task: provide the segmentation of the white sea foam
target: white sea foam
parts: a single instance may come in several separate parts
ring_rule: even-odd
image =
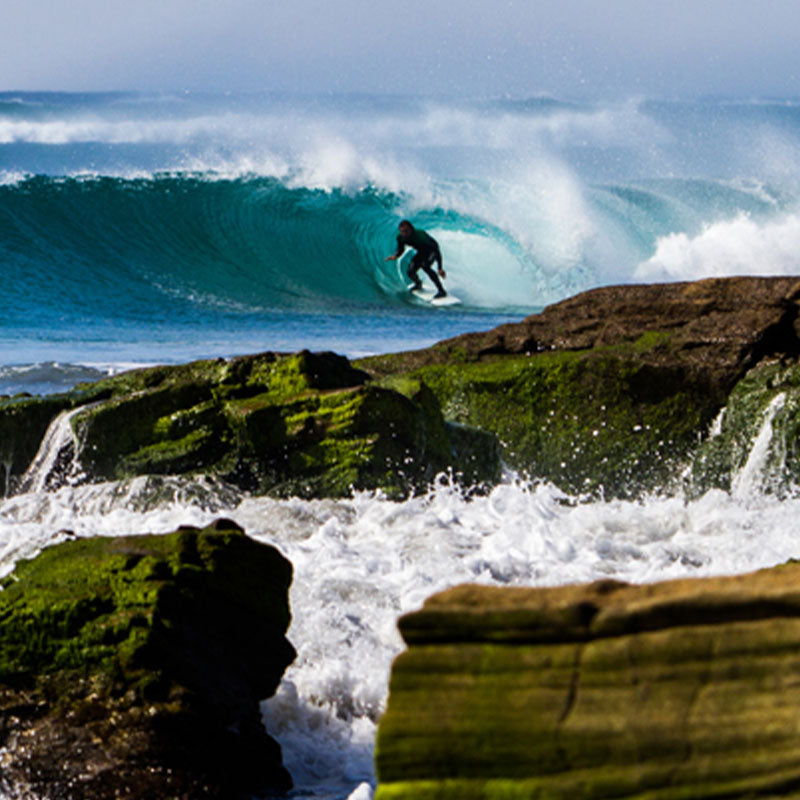
[[[782,392],[774,397],[764,412],[760,428],[752,444],[750,452],[743,467],[732,477],[731,494],[738,499],[746,499],[758,495],[764,487],[764,483],[769,480],[768,461],[773,441],[773,421],[775,417],[784,407],[786,400],[786,394]],[[783,457],[775,470],[779,473],[783,471]]]
[[[658,240],[655,255],[637,266],[633,274],[640,280],[691,280],[703,277],[726,276],[743,274],[754,275],[791,275],[800,272],[800,214],[787,214],[779,218],[760,221],[744,214],[738,214],[735,218],[706,225],[698,235],[691,236],[684,232],[671,234]]]
[[[0,170],[0,186],[14,186],[26,180],[29,176],[27,173],[19,170]]]
[[[418,608],[431,593],[463,581],[503,585],[555,585],[612,577],[637,583],[681,576],[739,573],[779,563],[799,554],[795,532],[800,500],[779,501],[753,492],[735,498],[717,490],[689,503],[679,498],[657,498],[635,503],[618,501],[575,504],[548,484],[532,486],[510,478],[487,496],[467,499],[445,481],[427,495],[396,503],[364,492],[346,501],[313,501],[242,498],[220,484],[169,479],[138,479],[125,483],[63,488],[56,492],[23,495],[0,502],[0,575],[9,571],[16,560],[72,533],[79,536],[171,531],[179,524],[203,524],[220,515],[231,516],[255,538],[276,545],[294,564],[290,637],[299,654],[274,699],[263,705],[267,726],[278,738],[298,786],[318,797],[365,797],[372,775],[372,744],[378,719],[384,706],[391,660],[403,646],[395,625],[399,614]]]
[[[0,121],[0,144],[26,143],[50,145],[60,145],[84,142],[102,142],[108,144],[170,143],[184,144],[202,137],[218,133],[221,128],[231,132],[240,131],[248,125],[249,118],[225,114],[220,116],[214,115],[203,115],[188,120],[130,119],[108,119],[92,116],[73,118],[34,120],[7,119]]]
[[[338,108],[321,109],[298,98],[291,108],[265,106],[244,111],[220,108],[192,114],[175,104],[175,116],[149,115],[147,110],[119,115],[110,104],[109,110],[65,110],[64,115],[27,118],[0,116],[0,143],[71,144],[85,142],[102,142],[107,144],[170,143],[183,144],[200,139],[254,142],[265,135],[278,142],[306,142],[321,138],[338,138],[362,143],[369,142],[420,147],[455,147],[474,146],[507,149],[546,140],[562,144],[585,143],[589,139],[596,143],[620,145],[638,137],[669,141],[669,137],[656,122],[639,112],[636,102],[605,108],[567,108],[535,114],[506,109],[432,102],[412,103],[389,110],[377,108],[367,114],[352,111],[345,98]]]

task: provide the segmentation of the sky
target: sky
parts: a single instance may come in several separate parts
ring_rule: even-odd
[[[0,29],[0,90],[57,90],[80,91],[139,90],[342,92],[525,97],[545,94],[565,98],[716,95],[800,97],[800,0],[372,0],[3,0],[3,23]]]

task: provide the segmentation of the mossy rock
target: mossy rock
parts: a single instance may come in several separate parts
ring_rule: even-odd
[[[426,489],[439,472],[449,471],[469,485],[489,485],[499,480],[500,468],[497,445],[491,434],[451,427],[444,422],[436,396],[417,379],[369,384],[367,374],[353,367],[346,358],[331,353],[313,354],[305,351],[290,355],[264,354],[227,360],[217,359],[178,366],[142,369],[78,387],[66,405],[74,411],[69,422],[74,435],[66,461],[75,457],[85,480],[120,480],[140,475],[215,475],[247,491],[279,495],[295,494],[308,497],[349,495],[354,489],[380,490],[396,498]],[[16,452],[17,443],[12,435],[8,448]]]
[[[284,636],[289,624],[288,593],[292,566],[273,548],[248,538],[234,522],[221,520],[205,529],[182,528],[171,534],[78,539],[46,549],[34,559],[18,563],[0,591],[0,707],[4,721],[0,739],[4,752],[3,778],[9,786],[27,787],[39,797],[103,798],[113,796],[136,798],[177,796],[240,797],[292,785],[281,763],[280,750],[261,725],[258,701],[272,694],[295,652]]]
[[[564,300],[518,322],[505,324],[488,331],[463,334],[421,350],[369,357],[355,363],[377,379],[400,375],[420,378],[434,390],[447,421],[461,422],[496,434],[504,444],[503,460],[532,478],[550,480],[571,494],[633,498],[652,491],[669,492],[682,487],[682,473],[734,385],[753,367],[770,359],[796,359],[800,354],[800,283],[796,276],[762,277],[739,276],[669,284],[640,284],[599,287]]]
[[[633,343],[581,351],[549,351],[536,354],[495,356],[454,363],[425,365],[401,376],[423,381],[435,393],[446,419],[495,434],[503,445],[502,458],[510,466],[531,477],[548,479],[569,493],[629,497],[654,488],[664,488],[677,481],[678,474],[726,397],[699,374],[674,363],[660,363],[671,342],[668,332],[649,332]],[[391,370],[391,356],[357,362],[366,369]]]
[[[689,496],[697,496],[714,488],[741,493],[768,493],[783,497],[796,494],[800,483],[800,364],[770,360],[755,366],[733,389],[716,423],[695,454],[686,477],[686,486]]]
[[[723,798],[796,797],[800,779],[800,745],[796,709],[800,697],[797,649],[800,644],[800,566],[790,564],[748,575],[703,579],[687,579],[637,586],[611,581],[553,588],[458,586],[427,599],[422,609],[402,617],[398,625],[408,648],[393,662],[387,709],[380,721],[376,744],[377,800],[442,799],[519,800],[719,800]]]

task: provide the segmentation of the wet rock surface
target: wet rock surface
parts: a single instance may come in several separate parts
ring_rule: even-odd
[[[569,493],[631,498],[652,490],[669,491],[679,487],[683,471],[737,382],[751,369],[768,360],[796,361],[800,346],[797,332],[800,280],[789,278],[723,278],[686,283],[606,287],[587,292],[549,307],[519,323],[450,339],[424,350],[363,359],[356,364],[376,377],[400,373],[415,377],[430,386],[440,402],[445,418],[494,433],[503,444],[503,458],[510,466],[531,477],[550,480]]]
[[[393,665],[388,708],[380,724],[377,749],[378,800],[390,798],[564,798],[690,798],[796,797],[800,780],[800,738],[795,717],[800,688],[800,565],[791,564],[732,578],[689,579],[639,586],[612,581],[550,589],[518,589],[464,585],[432,596],[420,610],[401,618],[400,629],[409,647]]]
[[[346,496],[354,489],[379,489],[394,497],[425,489],[438,473],[450,470],[470,486],[498,480],[500,467],[497,444],[491,434],[450,425],[443,418],[437,401],[426,385],[412,379],[388,380],[378,384],[337,354],[302,352],[285,356],[271,353],[136,370],[77,388],[64,396],[0,403],[0,419],[7,483],[13,491],[56,488],[63,482],[119,480],[139,475],[213,475],[251,493],[301,497]],[[51,448],[51,454],[35,451],[41,442]],[[37,469],[25,471],[32,462]]]
[[[295,652],[285,635],[289,623],[288,594],[292,566],[273,548],[250,539],[230,520],[220,520],[205,529],[182,528],[171,534],[76,539],[47,549],[34,559],[21,562],[4,581],[0,599],[0,788],[14,796],[82,800],[120,798],[242,798],[291,787],[291,779],[282,765],[280,749],[262,725],[258,702],[272,695]]]
[[[398,363],[408,367],[459,359],[479,359],[494,355],[534,354],[549,350],[585,350],[638,341],[644,334],[661,333],[663,346],[648,352],[648,360],[665,363],[677,360],[731,382],[765,355],[777,353],[800,354],[800,342],[796,328],[800,295],[800,276],[784,277],[730,277],[664,284],[633,284],[597,288],[556,303],[518,323],[510,323],[486,332],[469,333],[446,340],[428,349],[386,357],[394,370]],[[379,370],[382,356],[368,362]]]

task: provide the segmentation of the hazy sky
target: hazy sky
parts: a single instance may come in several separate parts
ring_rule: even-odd
[[[407,0],[403,3],[383,0],[3,0],[0,33],[0,90],[190,89],[195,90],[381,91],[405,93],[532,96],[541,93],[578,98],[653,94],[665,96],[708,94],[800,96],[800,0]]]

